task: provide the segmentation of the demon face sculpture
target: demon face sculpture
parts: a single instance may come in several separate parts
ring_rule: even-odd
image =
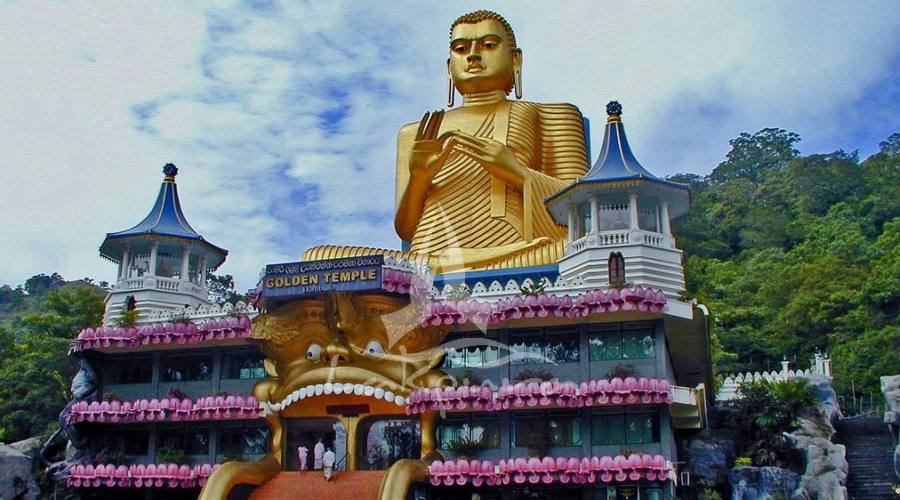
[[[444,350],[437,348],[446,333],[446,329],[419,326],[412,314],[402,314],[408,302],[405,298],[383,293],[357,294],[338,293],[319,298],[294,301],[257,318],[254,324],[252,336],[266,355],[266,368],[270,377],[256,385],[254,394],[263,404],[267,413],[279,414],[283,417],[325,416],[329,407],[353,406],[362,414],[386,415],[403,414],[409,394],[417,388],[440,386],[447,375],[435,368],[440,362]]]

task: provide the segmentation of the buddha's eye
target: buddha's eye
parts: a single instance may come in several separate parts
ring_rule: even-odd
[[[314,362],[319,361],[323,349],[320,345],[315,343],[311,343],[307,349],[306,355],[307,359]]]
[[[485,48],[489,49],[493,49],[497,47],[498,45],[499,44],[493,41],[488,41],[483,44]]]
[[[373,340],[369,341],[365,348],[365,354],[372,356],[381,356],[385,354],[385,351],[383,347],[378,341]]]

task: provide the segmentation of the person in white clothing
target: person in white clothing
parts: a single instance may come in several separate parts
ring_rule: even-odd
[[[318,439],[314,447],[314,470],[320,470],[323,465],[322,461],[325,451],[325,447],[321,439]]]
[[[328,481],[331,479],[333,473],[333,469],[335,462],[335,454],[329,447],[323,456],[324,474],[325,480]]]
[[[307,470],[308,447],[302,445],[298,447],[298,458],[299,470]]]

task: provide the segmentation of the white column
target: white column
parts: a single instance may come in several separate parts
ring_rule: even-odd
[[[182,259],[181,264],[180,279],[184,281],[190,281],[189,270],[189,264],[191,252],[191,247],[185,247],[182,252]]]
[[[198,276],[199,285],[205,286],[207,275],[207,256],[202,256],[199,263]]]
[[[671,235],[670,219],[669,212],[669,205],[668,201],[661,201],[661,232],[666,235]]]
[[[599,198],[596,196],[592,196],[590,199],[591,215],[591,222],[590,233],[599,233],[600,230],[599,225],[599,213],[600,207]]]
[[[629,225],[631,230],[639,229],[638,208],[638,195],[635,193],[631,193],[629,196]]]
[[[151,247],[149,267],[148,275],[152,276],[156,276],[157,268],[158,248],[158,244],[154,243]]]
[[[121,261],[122,267],[120,271],[120,279],[126,279],[129,277],[130,263],[130,250],[126,249],[123,254]]]
[[[577,211],[575,205],[569,205],[568,210],[568,239],[570,243],[574,242],[577,238]]]

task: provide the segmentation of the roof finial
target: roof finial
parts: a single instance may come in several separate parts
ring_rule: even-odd
[[[163,172],[166,177],[165,180],[167,181],[174,182],[175,177],[178,173],[178,168],[172,163],[166,163],[163,168]]]
[[[620,117],[622,113],[622,107],[620,103],[616,101],[611,101],[607,104],[606,109],[608,116],[608,122],[619,121]]]

